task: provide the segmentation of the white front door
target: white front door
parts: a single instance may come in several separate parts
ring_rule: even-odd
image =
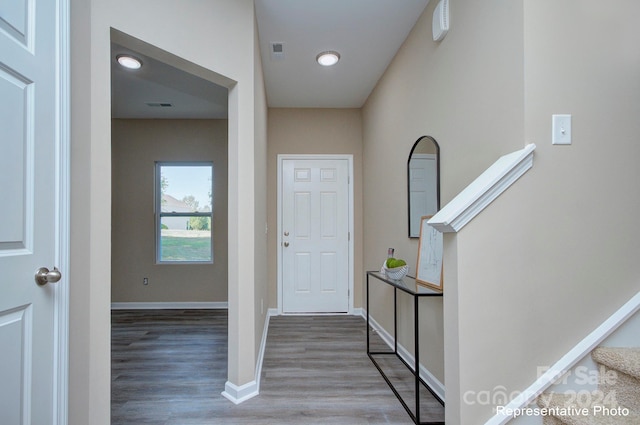
[[[281,233],[282,285],[282,309],[284,313],[346,313],[349,309],[349,165],[347,159],[285,159],[282,163],[281,185],[282,221],[280,228]]]
[[[56,259],[56,241],[58,201],[59,153],[56,148],[59,137],[59,109],[57,85],[59,64],[56,59],[58,40],[58,2],[51,0],[0,0],[0,203],[2,210],[0,214],[0,354],[0,423],[4,425],[47,425],[57,423],[53,388],[59,384],[55,375],[54,335],[56,290],[53,282],[39,287],[34,280],[35,270],[41,267],[54,268]]]

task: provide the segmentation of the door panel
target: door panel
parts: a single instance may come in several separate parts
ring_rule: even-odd
[[[311,255],[307,252],[297,252],[295,255],[295,275],[294,286],[296,294],[306,294],[310,293],[311,285]]]
[[[301,160],[284,160],[282,168],[282,244],[281,248],[282,268],[283,311],[287,313],[302,312],[348,312],[349,304],[349,249],[348,228],[349,212],[348,169],[348,160],[299,159]]]
[[[311,194],[308,192],[296,192],[294,195],[294,209],[293,213],[295,222],[294,227],[294,234],[296,239],[303,240],[307,240],[310,238],[311,220]]]
[[[320,255],[320,289],[323,294],[336,293],[337,289],[338,275],[337,277],[338,261],[337,256],[335,252],[322,252]]]
[[[19,43],[26,47],[27,47],[27,31],[29,27],[29,17],[33,15],[33,8],[30,7],[30,3],[26,0],[11,0],[0,3],[0,29],[5,31],[5,33]]]
[[[34,282],[34,272],[40,267],[54,268],[56,231],[56,178],[58,171],[56,146],[57,134],[58,100],[56,90],[57,66],[57,2],[50,0],[0,0],[0,160],[0,197],[2,208],[0,215],[0,268],[3,272],[0,280],[0,423],[4,425],[47,425],[55,423],[53,403],[54,391],[54,290],[51,283],[41,287]]]
[[[320,214],[321,224],[320,235],[323,240],[333,239],[337,239],[337,201],[335,192],[327,193],[320,193]]]
[[[26,220],[27,212],[31,213],[32,198],[27,195],[31,190],[32,182],[29,170],[33,168],[33,141],[31,136],[33,132],[33,119],[28,119],[34,108],[30,101],[32,90],[32,83],[26,78],[14,70],[0,64],[0,114],[3,118],[2,125],[3,140],[0,161],[0,192],[3,208],[2,218],[0,222],[0,251],[27,248],[26,227],[32,223]]]
[[[15,389],[28,387],[29,376],[27,367],[30,363],[32,355],[30,344],[30,335],[27,334],[31,327],[30,307],[23,307],[0,314],[0,347],[2,347],[3,357],[0,363],[0,375],[4,381],[0,391],[0,416],[5,424],[20,424],[22,418],[28,415],[24,408],[30,404],[30,393],[23,394]]]

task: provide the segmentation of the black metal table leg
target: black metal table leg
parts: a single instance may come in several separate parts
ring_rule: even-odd
[[[394,336],[393,334],[394,342],[394,352],[397,356],[398,351],[397,348],[398,344],[397,339],[398,341],[397,334],[397,288],[394,287]]]
[[[367,273],[366,278],[366,323],[367,329],[366,327],[367,354],[370,354],[370,337],[369,333],[370,331],[369,314],[370,316],[369,309],[370,309],[369,304],[369,276]]]
[[[375,366],[414,423],[422,425],[430,424],[435,425],[445,425],[442,421],[421,422],[420,395],[421,384],[444,406],[444,402],[435,392],[420,376],[419,327],[419,298],[424,297],[441,297],[443,293],[416,287],[414,278],[408,277],[403,281],[391,280],[379,272],[367,272],[366,280],[367,338],[367,352],[368,356]],[[381,281],[394,287],[394,317],[393,332],[394,346],[393,351],[371,351],[370,344],[370,307],[369,298],[370,294],[369,279],[370,275]],[[414,303],[414,364],[410,365],[398,352],[398,330],[397,293],[398,289],[412,296]],[[409,369],[413,371],[415,386],[415,414],[400,394],[375,358],[374,355],[394,355]],[[405,281],[411,283],[408,286]]]
[[[419,357],[419,309],[418,297],[414,297],[414,343],[415,359],[414,368],[415,388],[416,408],[415,406],[416,422],[420,425],[420,388]]]

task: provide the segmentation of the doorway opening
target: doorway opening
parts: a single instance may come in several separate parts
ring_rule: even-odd
[[[189,319],[195,313],[221,319],[225,337],[213,351],[224,356],[219,373],[227,376],[228,240],[228,198],[229,80],[149,44],[112,29],[111,36],[111,160],[112,177],[111,244],[111,292],[112,310],[119,310],[114,318],[126,311],[141,317],[163,317],[165,311],[180,312],[179,318]],[[137,69],[123,68],[117,60],[122,54],[137,58],[142,65]],[[172,322],[161,321],[162,326],[174,326],[187,332],[187,321],[177,320]],[[144,375],[118,376],[124,380],[145,379]],[[207,171],[198,181],[192,177],[193,171]],[[223,382],[215,395],[225,390]],[[112,365],[123,360],[112,358]],[[214,308],[215,314],[206,314]]]

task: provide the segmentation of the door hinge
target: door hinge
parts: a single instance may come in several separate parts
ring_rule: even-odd
[[[348,232],[348,241],[350,241],[350,232]]]
[[[348,184],[350,184],[350,175],[348,175]]]

